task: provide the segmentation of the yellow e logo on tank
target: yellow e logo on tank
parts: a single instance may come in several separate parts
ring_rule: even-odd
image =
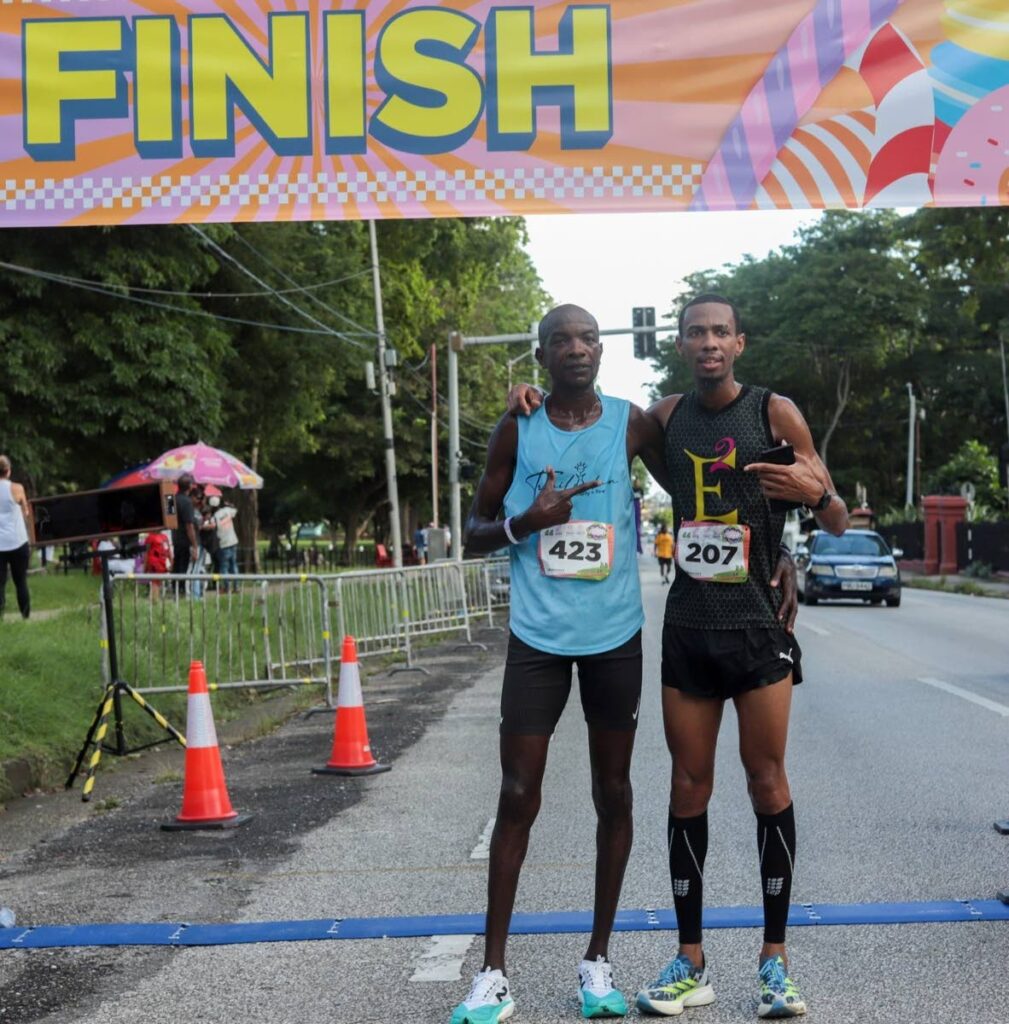
[[[707,458],[695,454],[686,449],[683,450],[692,462],[694,473],[695,507],[694,521],[720,522],[731,525],[738,524],[738,509],[722,515],[715,515],[705,511],[705,494],[712,494],[720,498],[722,497],[721,483],[706,486],[704,482],[705,468],[715,463],[719,463],[733,470],[736,468],[736,450],[734,446],[732,450],[726,455]]]

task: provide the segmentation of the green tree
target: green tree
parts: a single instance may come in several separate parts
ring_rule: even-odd
[[[0,445],[10,453],[37,492],[96,485],[106,474],[188,439],[190,410],[195,410],[213,432],[224,416],[217,375],[228,349],[229,332],[219,322],[203,315],[199,300],[187,293],[206,284],[216,267],[190,234],[176,229],[146,228],[62,230],[5,230],[4,259],[33,273],[0,270]],[[97,283],[84,290],[40,274],[61,274]],[[167,295],[145,289],[160,289],[183,293]]]
[[[925,487],[928,494],[959,495],[964,484],[971,484],[975,489],[975,500],[977,504],[993,509],[1004,509],[1006,504],[1005,490],[999,485],[997,458],[985,445],[976,440],[967,440],[958,450],[951,459],[927,477]]]

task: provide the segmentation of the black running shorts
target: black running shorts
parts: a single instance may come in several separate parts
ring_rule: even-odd
[[[781,628],[697,629],[664,623],[662,646],[662,684],[694,696],[726,700],[745,692],[781,681],[791,674],[794,685],[802,682],[801,651],[795,637]]]
[[[639,630],[632,638],[616,649],[595,655],[568,656],[546,653],[529,646],[510,633],[501,700],[500,733],[519,735],[552,735],[564,709],[570,692],[573,665],[577,665],[581,701],[585,719],[590,727],[608,730],[628,731],[636,729],[642,682],[641,634]]]

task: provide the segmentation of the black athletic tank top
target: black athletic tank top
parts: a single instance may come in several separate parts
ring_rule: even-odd
[[[729,516],[721,520],[750,526],[749,579],[744,583],[699,582],[678,568],[668,594],[665,619],[670,623],[691,628],[726,629],[775,626],[781,592],[768,585],[776,563],[786,514],[771,512],[756,477],[742,472],[743,467],[757,460],[757,455],[774,444],[768,416],[769,390],[744,385],[732,403],[715,412],[703,408],[694,391],[684,395],[673,411],[666,426],[665,458],[673,483],[674,532],[678,534],[681,522],[709,520]]]

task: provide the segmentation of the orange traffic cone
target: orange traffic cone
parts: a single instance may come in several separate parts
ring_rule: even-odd
[[[242,825],[251,819],[251,814],[239,815],[233,808],[226,788],[204,667],[201,661],[192,661],[189,673],[188,702],[184,783],[182,807],[174,822],[162,824],[162,829],[169,830],[223,829]]]
[[[335,718],[333,747],[329,762],[324,767],[312,769],[313,773],[344,775],[369,775],[388,771],[390,766],[377,763],[372,754],[367,731],[355,639],[350,636],[345,636],[342,649],[337,708]]]

